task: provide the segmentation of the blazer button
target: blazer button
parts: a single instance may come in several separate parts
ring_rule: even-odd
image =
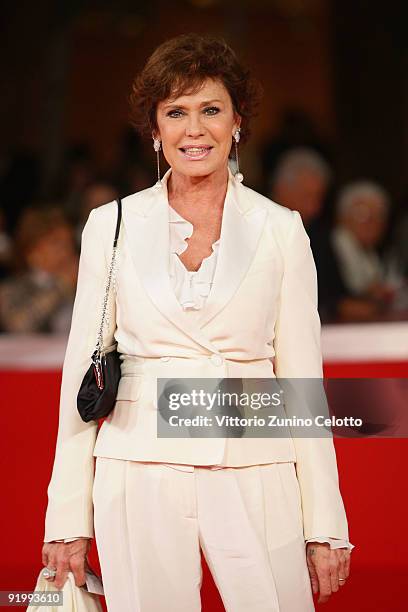
[[[219,366],[223,364],[223,359],[220,355],[214,354],[210,356],[210,359],[213,364],[217,366]]]
[[[169,356],[164,356],[160,357],[161,360],[165,362],[166,362],[170,361],[171,357]]]

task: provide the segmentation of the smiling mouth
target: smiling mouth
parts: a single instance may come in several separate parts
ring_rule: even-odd
[[[211,146],[204,146],[202,147],[190,147],[180,148],[180,151],[186,156],[191,159],[200,159],[206,157],[209,153],[213,147]]]

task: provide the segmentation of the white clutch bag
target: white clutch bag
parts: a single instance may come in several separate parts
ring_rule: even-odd
[[[98,596],[75,584],[75,579],[73,573],[69,571],[67,580],[61,590],[63,594],[63,605],[58,605],[39,603],[30,605],[26,608],[27,612],[102,612],[103,610],[101,603]],[[43,568],[40,573],[34,590],[51,593],[58,591],[51,581],[46,580],[42,574]],[[88,583],[88,578],[91,579],[96,575],[87,573],[87,585]]]

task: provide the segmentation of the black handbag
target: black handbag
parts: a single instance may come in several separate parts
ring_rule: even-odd
[[[117,198],[118,214],[112,256],[104,298],[101,324],[99,330],[97,344],[91,358],[91,363],[83,379],[77,397],[77,408],[83,421],[87,422],[106,417],[113,409],[115,404],[119,382],[121,377],[121,365],[120,354],[117,350],[117,343],[107,348],[103,348],[103,329],[116,254],[118,238],[122,215],[122,203],[120,198]]]

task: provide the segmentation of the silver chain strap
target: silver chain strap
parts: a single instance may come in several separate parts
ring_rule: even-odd
[[[117,246],[113,247],[111,262],[109,268],[108,279],[103,302],[102,317],[101,324],[99,330],[97,343],[95,351],[97,352],[98,356],[100,356],[100,353],[103,346],[103,329],[105,320],[110,288],[112,279],[112,275],[115,264]]]
[[[116,263],[117,245],[118,241],[115,233],[115,237],[111,260],[109,268],[108,277],[103,302],[101,323],[99,329],[96,347],[91,357],[94,369],[97,385],[101,391],[104,387],[104,378],[102,365],[101,352],[103,348],[103,330],[107,318],[107,325],[109,329],[110,322],[109,313],[107,313],[107,308],[112,278],[113,277],[114,292],[116,293],[116,271],[117,273]],[[117,200],[119,208],[121,204],[120,200]],[[103,359],[106,365],[106,355]],[[120,207],[118,212],[121,212]]]

